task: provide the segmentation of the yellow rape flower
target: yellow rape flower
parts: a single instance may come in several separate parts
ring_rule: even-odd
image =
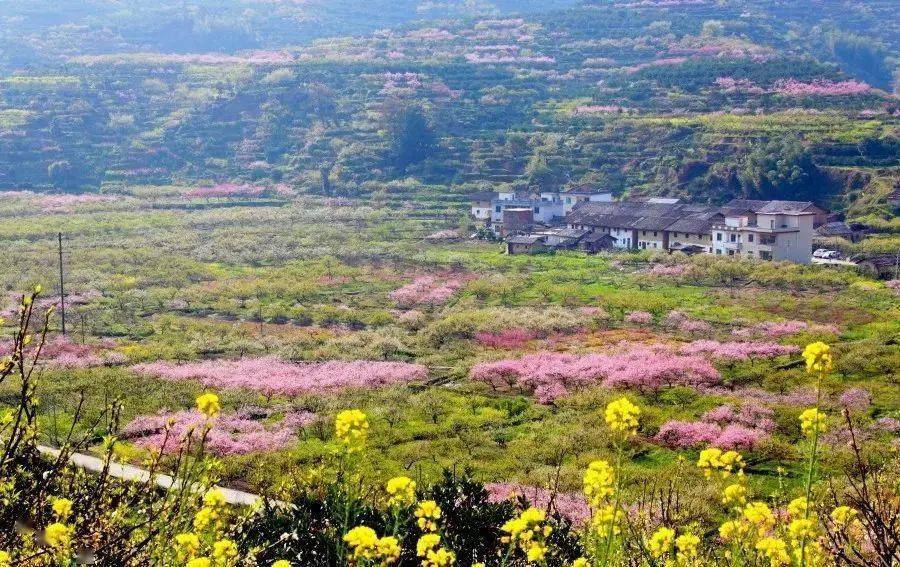
[[[212,567],[212,561],[207,557],[198,557],[190,560],[186,563],[186,567]]]
[[[792,540],[797,541],[801,541],[809,539],[815,535],[816,527],[815,520],[810,519],[799,518],[791,521],[788,527],[788,532]]]
[[[718,531],[721,538],[725,541],[730,541],[742,539],[749,533],[750,525],[740,520],[725,521],[720,527]]]
[[[414,513],[417,519],[417,524],[422,531],[431,532],[437,530],[437,521],[441,516],[441,509],[434,500],[427,500],[419,503]]]
[[[774,527],[775,523],[775,517],[768,505],[764,502],[756,501],[747,504],[743,511],[743,517],[752,525],[756,528],[759,535],[763,535]]]
[[[808,508],[808,503],[806,497],[799,497],[792,500],[787,506],[787,510],[791,517],[796,518],[806,517]]]
[[[188,532],[186,533],[179,533],[174,537],[177,551],[180,557],[185,558],[194,556],[199,551],[200,545],[199,537],[193,533]]]
[[[856,510],[847,506],[838,506],[831,512],[830,517],[835,524],[839,526],[845,527],[854,520],[858,513]]]
[[[738,505],[742,505],[746,503],[746,496],[747,490],[742,484],[732,484],[723,489],[723,494],[722,503],[725,505],[729,505],[733,504]]]
[[[221,408],[218,395],[211,393],[204,393],[196,398],[196,405],[198,410],[209,418],[213,418],[220,412]]]
[[[216,541],[213,545],[213,557],[217,565],[232,565],[238,557],[238,549],[236,543],[227,539],[222,539],[224,540]]]
[[[741,455],[735,451],[731,451],[724,452],[720,449],[714,447],[701,450],[697,464],[699,468],[703,469],[706,477],[709,478],[714,471],[720,472],[723,478],[727,478],[737,470],[739,476],[743,474],[743,459]]]
[[[583,490],[589,501],[592,506],[599,506],[603,501],[614,493],[615,474],[614,470],[607,461],[599,460],[590,463],[583,477],[584,488]]]
[[[590,565],[589,560],[583,557],[579,557],[581,558],[578,558],[573,562],[572,567],[590,567]]]
[[[45,529],[44,538],[48,546],[60,550],[65,549],[71,544],[72,531],[73,531],[71,527],[59,522],[48,525]]]
[[[764,555],[768,560],[771,567],[780,567],[790,565],[791,561],[790,557],[787,551],[787,544],[782,540],[777,538],[767,537],[759,540],[755,546],[756,550]]]
[[[528,561],[535,563],[543,561],[546,555],[547,549],[544,543],[535,541],[530,543],[527,547],[526,554]]]
[[[806,346],[802,354],[806,362],[807,373],[822,373],[830,371],[833,365],[833,361],[829,345],[821,342],[815,342]]]
[[[420,537],[417,543],[416,549],[418,557],[425,557],[428,551],[432,550],[440,545],[441,536],[434,533],[427,533]]]
[[[357,409],[343,410],[336,416],[335,423],[335,432],[336,436],[346,447],[350,451],[354,451],[359,450],[365,441],[369,427],[370,428],[366,414]]]
[[[820,434],[825,431],[825,425],[826,415],[817,408],[810,408],[801,413],[799,418],[803,434],[810,437],[815,434]]]
[[[73,504],[71,500],[64,498],[58,498],[53,501],[52,509],[57,519],[63,522],[67,520],[71,513]]]
[[[0,550],[0,567],[9,567],[11,563],[11,558],[10,554],[6,551]]]
[[[687,565],[693,564],[697,558],[699,553],[699,548],[700,538],[692,533],[686,533],[675,539],[675,546],[677,551],[676,555],[676,559],[680,564]]]
[[[422,567],[448,567],[454,564],[456,560],[455,553],[444,548],[439,548],[439,549],[428,551],[426,557],[422,563]]]
[[[201,531],[205,529],[218,518],[217,512],[210,508],[204,507],[197,511],[193,520],[193,527],[196,529]]]
[[[203,502],[205,506],[212,508],[220,508],[225,506],[227,504],[224,493],[221,489],[214,488],[207,491],[204,495]]]
[[[382,561],[382,564],[391,564],[396,562],[399,558],[401,553],[401,549],[397,538],[392,536],[386,536],[378,539],[375,545],[376,553],[377,557]]]
[[[611,429],[632,434],[636,433],[641,412],[640,408],[630,402],[625,396],[608,404],[605,411],[605,419],[607,424]]]
[[[393,506],[402,507],[410,506],[415,500],[415,496],[416,482],[409,478],[404,476],[399,476],[389,480],[386,485],[386,491],[390,497],[389,501],[389,505]]]
[[[289,561],[285,560],[278,560],[273,563],[272,563],[271,567],[291,567],[291,565]]]
[[[660,558],[670,553],[672,549],[675,537],[675,531],[666,527],[659,527],[654,533],[648,541],[648,547],[654,558]]]
[[[378,542],[378,538],[376,532],[372,529],[366,526],[357,526],[348,531],[342,539],[350,546],[352,552],[351,557],[356,560],[370,560],[376,558],[376,546]]]
[[[623,519],[624,515],[621,509],[617,509],[610,505],[606,505],[597,509],[592,519],[592,527],[597,534],[602,537],[606,537],[612,528],[612,535],[618,535],[621,531],[620,526]]]

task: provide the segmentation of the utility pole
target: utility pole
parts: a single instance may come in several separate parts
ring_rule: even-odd
[[[60,302],[61,324],[62,333],[65,337],[66,333],[65,303],[64,282],[63,254],[62,239],[62,233],[58,232],[58,239],[59,265],[59,286]]]

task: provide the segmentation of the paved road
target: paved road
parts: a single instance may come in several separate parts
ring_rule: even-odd
[[[150,477],[149,471],[134,466],[112,463],[109,468],[109,474],[114,477],[135,482],[146,482]],[[223,493],[227,502],[233,505],[253,505],[260,501],[261,497],[257,495],[241,491],[226,488],[218,487]],[[75,466],[86,470],[98,473],[103,470],[104,464],[101,459],[86,454],[74,453],[70,459],[70,463]],[[181,482],[168,475],[158,474],[154,477],[156,484],[162,488],[167,489],[180,486]],[[38,446],[38,450],[43,454],[58,458],[59,450],[45,446]]]

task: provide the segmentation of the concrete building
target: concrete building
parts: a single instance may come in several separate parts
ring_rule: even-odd
[[[491,217],[491,212],[492,208],[491,204],[493,200],[498,198],[498,194],[495,192],[484,191],[470,195],[470,211],[472,216],[477,220],[488,221]]]
[[[754,201],[736,200],[723,207],[724,222],[714,225],[712,229],[714,253],[718,255],[738,256],[768,260],[786,260],[803,264],[810,264],[815,220],[818,214],[823,211],[811,203],[792,201]]]
[[[509,234],[520,229],[511,229],[504,226],[505,212],[509,209],[515,209],[515,219],[521,224],[523,210],[530,210],[532,224],[550,224],[564,218],[565,214],[563,204],[557,193],[544,193],[539,197],[517,195],[511,192],[500,192],[491,202],[491,212],[489,221],[495,233],[503,235]]]
[[[587,229],[612,236],[615,240],[613,247],[619,249],[679,250],[694,246],[701,247],[703,252],[711,252],[712,245],[710,233],[713,223],[724,219],[718,208],[704,205],[651,203],[643,202],[620,202],[616,203],[587,203],[580,206],[567,216],[566,222],[570,228]]]
[[[561,193],[558,197],[563,201],[565,214],[569,214],[575,207],[583,203],[592,202],[613,202],[613,197],[612,193],[599,191],[585,188],[574,189]]]
[[[682,251],[686,253],[703,253],[809,263],[812,249],[813,227],[816,218],[825,212],[811,203],[788,201],[742,201],[731,202],[724,207],[685,203],[630,202],[604,203],[585,203],[575,208],[566,218],[567,225],[573,229],[587,230],[614,238],[613,247],[618,249]]]

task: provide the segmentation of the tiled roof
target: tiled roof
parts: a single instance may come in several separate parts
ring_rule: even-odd
[[[823,212],[815,204],[809,201],[763,200],[751,200],[735,199],[725,205],[725,209],[744,209],[759,214],[791,214]]]
[[[470,195],[470,201],[490,201],[497,198],[498,194],[496,192],[486,191],[480,191],[482,192],[477,192]]]
[[[546,237],[538,235],[524,235],[522,236],[512,236],[507,238],[505,242],[512,244],[524,244],[526,245],[531,244],[542,243]]]
[[[641,230],[666,230],[690,233],[704,232],[711,228],[713,222],[720,214],[719,209],[708,205],[684,204],[669,204],[634,202],[619,202],[617,203],[587,203],[575,209],[567,219],[567,223]]]
[[[817,233],[822,236],[837,236],[853,234],[853,230],[844,222],[832,222],[823,225],[816,229]]]

